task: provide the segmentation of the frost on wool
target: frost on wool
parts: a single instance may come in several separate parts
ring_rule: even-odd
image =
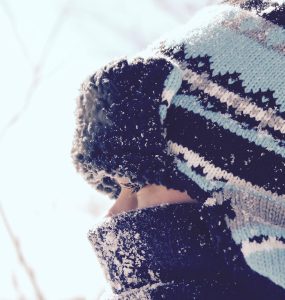
[[[107,194],[113,199],[118,197],[121,189],[119,183],[114,179],[115,175],[128,177],[133,185],[132,186],[135,191],[147,184],[155,183],[170,186],[170,182],[179,172],[175,170],[174,157],[168,153],[164,132],[159,113],[159,107],[162,101],[162,93],[165,80],[174,67],[170,62],[160,57],[146,59],[138,57],[130,61],[124,58],[115,60],[98,70],[82,84],[80,95],[77,99],[77,105],[75,113],[76,119],[76,130],[71,153],[74,164],[77,170],[84,178],[90,184],[96,189]]]

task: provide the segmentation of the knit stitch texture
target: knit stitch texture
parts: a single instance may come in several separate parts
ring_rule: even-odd
[[[285,299],[285,290],[273,283],[265,277],[255,272],[247,265],[239,248],[231,238],[223,216],[218,208],[214,209],[195,203],[174,203],[130,211],[106,219],[90,230],[88,236],[112,290],[110,294],[102,299],[133,300],[157,299],[173,300],[177,299],[214,300],[266,300],[270,299],[281,300]],[[211,218],[219,222],[219,233],[212,225]]]
[[[246,262],[254,270],[285,289],[285,54],[285,5],[283,1],[240,1],[238,6],[227,2],[207,7],[196,14],[188,23],[165,35],[134,57],[120,59],[105,67],[103,71],[98,71],[85,82],[78,104],[80,111],[77,117],[78,127],[73,150],[73,157],[78,171],[82,173],[88,182],[116,199],[120,190],[119,185],[111,178],[115,173],[129,177],[133,183],[140,187],[148,183],[157,183],[187,192],[206,206],[215,207],[229,200],[235,214],[234,218],[225,217],[233,239],[240,246]],[[105,116],[103,111],[104,126],[99,126],[92,118],[92,110],[95,106],[98,93],[102,99],[107,92],[108,98]],[[111,133],[105,130],[115,122],[117,131]]]

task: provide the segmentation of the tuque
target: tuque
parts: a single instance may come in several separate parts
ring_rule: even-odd
[[[190,21],[161,37],[142,51],[130,57],[117,58],[88,77],[82,85],[76,108],[76,129],[71,154],[75,166],[89,184],[99,191],[106,193],[112,199],[116,199],[120,192],[120,185],[114,180],[115,175],[128,177],[134,190],[153,183],[184,191],[210,209],[229,203],[234,214],[225,214],[225,220],[234,241],[240,248],[246,262],[250,268],[285,289],[285,1],[271,1],[251,0],[247,1],[225,1],[200,10]]]

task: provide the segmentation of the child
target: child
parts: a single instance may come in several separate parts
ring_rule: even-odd
[[[108,275],[114,292],[124,299],[135,299],[134,289],[141,288],[144,297],[159,300],[162,294],[172,300],[176,292],[181,290],[180,299],[210,299],[267,299],[264,293],[271,292],[273,299],[285,299],[285,176],[285,86],[285,4],[279,2],[250,0],[246,1],[229,1],[208,7],[197,14],[188,23],[163,37],[134,57],[117,59],[98,70],[84,82],[77,104],[77,126],[72,151],[72,155],[76,168],[92,186],[117,200],[109,214],[110,218],[100,227],[91,231],[89,237]],[[167,266],[175,252],[176,260]],[[152,252],[160,264],[149,257]],[[196,227],[191,232],[189,225]],[[170,284],[171,280],[175,281],[176,286]],[[143,260],[146,264],[140,270]],[[140,258],[136,263],[134,257]],[[193,257],[191,249],[196,253]]]

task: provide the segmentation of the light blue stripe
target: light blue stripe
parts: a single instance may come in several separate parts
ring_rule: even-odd
[[[275,46],[285,44],[285,30],[281,27],[277,25],[272,25],[272,27],[266,30],[265,40],[258,43],[264,43],[268,46]],[[263,23],[265,22],[264,18],[260,17],[256,17],[256,15],[252,15],[246,17],[242,19],[239,27],[239,31],[243,33],[247,33],[249,31],[255,31],[259,32],[262,28]],[[239,12],[235,11],[232,11],[229,15],[230,20],[239,16]]]
[[[274,198],[269,196],[264,193],[258,191],[253,188],[248,188],[248,186],[245,192],[244,188],[231,183],[227,183],[224,188],[228,191],[226,192],[233,192],[242,194],[246,193],[248,198],[251,195],[257,198],[261,198],[263,202],[264,201],[274,201],[279,204],[282,204],[283,198],[281,201],[280,199],[276,200]],[[284,207],[285,205],[285,201],[284,202]],[[285,200],[285,198],[283,199]]]
[[[226,199],[221,199],[220,202],[229,199],[234,203],[241,209],[249,213],[254,217],[258,217],[267,222],[279,226],[285,226],[285,201],[284,194],[282,198],[277,199],[264,193],[260,192],[254,188],[245,188],[231,183],[227,183],[224,187],[222,195],[217,194],[215,197],[220,197],[222,196]],[[232,224],[231,228],[235,228],[233,227],[238,224]],[[237,222],[241,222],[240,218],[235,221]],[[246,199],[246,201],[243,200]]]
[[[199,102],[200,100],[196,97],[192,95],[189,96],[185,95],[177,95],[172,99],[172,104],[176,106],[181,106],[181,107],[200,115],[211,121],[216,123],[224,128],[237,135],[242,137],[247,140],[261,146],[269,151],[273,151],[278,154],[285,158],[285,147],[279,146],[275,139],[270,136],[267,136],[258,134],[256,130],[252,129],[247,129],[243,127],[240,123],[224,115],[219,112],[213,112],[204,108]]]
[[[253,270],[270,279],[277,284],[284,288],[285,288],[285,264],[284,266],[285,258],[285,249],[276,249],[272,250],[261,251],[255,252],[245,257],[247,263]]]
[[[165,92],[170,92],[174,94],[172,95],[175,95],[179,89],[182,83],[182,72],[178,67],[173,65],[173,69],[172,70],[167,77],[164,83],[164,88],[162,93]],[[169,105],[169,103],[165,104],[164,103],[159,106],[159,112],[162,125],[166,117],[167,112],[167,108]],[[171,102],[172,99],[169,99],[167,100]]]
[[[188,166],[186,162],[183,162],[177,158],[176,157],[177,166],[180,171],[186,175],[198,185],[202,190],[207,191],[219,190],[220,189],[225,186],[225,182],[218,181],[212,180],[207,180],[205,177],[198,174],[191,168]]]
[[[285,45],[285,30],[279,26],[274,27],[274,28],[269,29],[267,32],[266,39],[266,43],[271,46]]]
[[[159,112],[161,124],[163,124],[164,121],[166,117],[167,111],[167,105],[165,104],[161,104],[159,107]]]
[[[185,43],[186,58],[209,55],[212,63],[213,75],[238,72],[245,88],[245,92],[258,92],[259,90],[266,91],[269,89],[275,92],[273,96],[277,98],[276,102],[280,107],[280,111],[284,113],[285,109],[285,56],[272,49],[265,48],[256,41],[231,29],[219,25],[211,27],[199,32],[195,30],[188,32],[187,40]]]
[[[261,223],[253,223],[242,226],[241,226],[237,229],[232,229],[232,236],[236,243],[238,244],[245,240],[246,240],[255,236],[265,235],[268,236],[282,237],[285,238],[285,228],[283,228],[269,224]]]
[[[164,83],[164,90],[162,91],[171,91],[175,94],[179,89],[182,83],[182,76],[183,78],[182,71],[177,67],[175,66],[174,65],[172,70],[167,77]]]

